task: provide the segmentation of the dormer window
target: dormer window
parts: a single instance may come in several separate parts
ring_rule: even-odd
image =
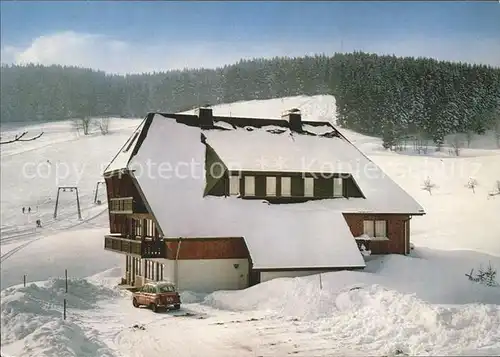
[[[230,176],[230,195],[234,195],[236,196],[240,194],[240,177],[238,176]]]
[[[255,196],[255,177],[253,176],[245,176],[245,196]]]
[[[276,177],[272,176],[268,176],[270,177],[266,177],[266,196],[274,197],[277,193],[277,181]]]
[[[314,197],[314,178],[312,177],[305,177],[304,180],[304,196],[307,197]]]
[[[343,179],[341,178],[335,177],[337,178],[333,178],[333,196],[336,197],[342,197],[343,195]]]
[[[284,197],[290,197],[291,195],[291,177],[281,177],[281,196]]]

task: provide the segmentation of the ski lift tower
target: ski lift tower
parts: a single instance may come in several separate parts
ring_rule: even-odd
[[[97,203],[98,192],[99,190],[99,186],[105,184],[105,181],[98,181],[96,184],[95,194],[94,199],[94,203]]]
[[[64,192],[68,191],[71,192],[75,191],[78,215],[78,220],[82,220],[80,205],[78,189],[76,186],[60,186],[58,188],[55,206],[54,215],[54,219],[56,219],[57,215],[58,206],[60,191]]]

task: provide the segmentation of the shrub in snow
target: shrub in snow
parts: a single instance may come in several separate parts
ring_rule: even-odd
[[[361,244],[360,251],[363,256],[370,256],[371,254],[371,250],[367,250],[364,244]]]
[[[464,147],[464,135],[462,134],[456,133],[458,134],[453,135],[452,139],[450,142],[450,147],[451,147],[450,151],[450,155],[452,155],[459,156],[462,148]]]
[[[470,189],[475,193],[475,188],[476,188],[478,184],[477,180],[473,178],[469,178],[469,180],[466,186],[466,187]]]
[[[499,285],[497,281],[496,280],[497,271],[491,266],[491,262],[490,262],[487,268],[483,270],[482,266],[479,267],[478,272],[474,274],[474,269],[471,269],[471,272],[469,274],[465,274],[471,281],[478,282],[484,285],[492,287],[494,286],[498,286]]]
[[[98,127],[102,135],[106,135],[109,133],[109,129],[110,119],[107,117],[103,117],[102,119],[101,117],[98,123]]]
[[[432,196],[432,190],[437,186],[431,181],[430,177],[427,177],[424,181],[422,189],[428,191]]]

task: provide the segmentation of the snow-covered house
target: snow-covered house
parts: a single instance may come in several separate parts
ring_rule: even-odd
[[[140,285],[146,280],[170,280],[181,289],[208,291],[219,289],[239,289],[277,277],[304,275],[319,272],[344,269],[362,269],[365,265],[360,249],[362,245],[375,254],[408,254],[410,250],[410,220],[413,215],[424,215],[422,207],[395,183],[328,122],[305,121],[298,110],[289,111],[279,119],[269,119],[214,116],[211,108],[200,108],[195,115],[150,113],[120,150],[104,172],[109,206],[110,234],[105,237],[105,249],[126,255],[126,284]]]

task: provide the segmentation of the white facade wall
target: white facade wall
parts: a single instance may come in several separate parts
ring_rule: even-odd
[[[203,260],[178,260],[178,289],[199,292],[210,292],[218,290],[234,290],[248,288],[248,280],[249,264],[247,259],[205,259]],[[174,274],[175,272],[175,260],[174,262]]]
[[[189,260],[147,259],[162,264],[163,264],[163,281],[171,282],[175,284],[178,290],[185,290],[197,292],[212,292],[218,290],[234,290],[247,288],[249,284],[249,263],[247,259],[215,259]],[[141,285],[149,280],[145,279],[141,276],[136,275],[136,285]],[[144,264],[145,259],[140,263]]]
[[[316,271],[278,271],[260,272],[260,283],[277,278],[294,277],[298,277],[311,275],[315,274],[324,273],[325,271],[318,270]]]

